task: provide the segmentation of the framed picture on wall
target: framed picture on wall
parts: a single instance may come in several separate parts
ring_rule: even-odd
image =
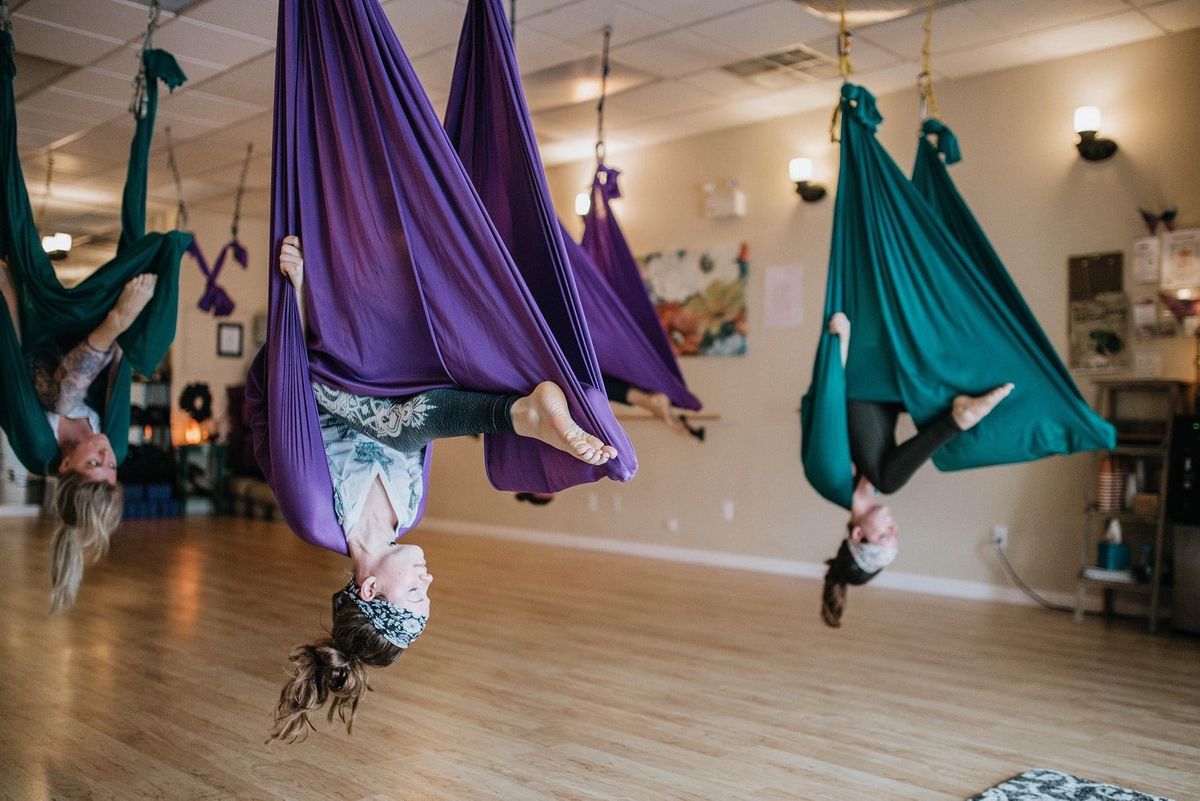
[[[221,357],[240,358],[243,354],[243,325],[239,323],[219,323],[217,329],[217,355]]]

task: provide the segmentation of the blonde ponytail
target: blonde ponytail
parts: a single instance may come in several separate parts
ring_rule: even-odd
[[[54,537],[52,561],[52,589],[50,613],[54,614],[70,607],[75,601],[84,572],[85,552],[91,552],[91,561],[95,562],[107,552],[112,533],[120,523],[123,505],[123,493],[119,485],[88,480],[78,473],[67,473],[59,477],[53,508],[57,523]]]

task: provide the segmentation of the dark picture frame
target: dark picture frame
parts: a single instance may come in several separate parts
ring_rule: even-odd
[[[238,358],[243,357],[244,333],[244,326],[240,323],[218,323],[217,330],[217,357]]]

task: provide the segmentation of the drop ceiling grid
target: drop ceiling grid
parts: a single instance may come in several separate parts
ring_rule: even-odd
[[[613,131],[613,143],[668,139],[798,110],[819,84],[778,92],[766,91],[722,72],[720,65],[802,43],[831,56],[835,26],[789,0],[518,0],[517,58],[526,73],[576,60],[596,51],[604,23],[615,25],[613,58],[662,79],[613,96],[611,121],[629,132]],[[146,4],[125,0],[27,0],[13,4],[19,52],[77,66],[21,101],[20,147],[30,151],[60,144],[62,159],[75,159],[91,178],[120,183],[132,128],[123,110],[137,66],[136,51],[145,24]],[[176,15],[165,11],[155,44],[174,51],[191,80],[162,104],[163,122],[171,124],[178,148],[217,186],[233,187],[246,140],[269,151],[276,0],[200,0]],[[940,76],[957,77],[1111,46],[1200,25],[1200,0],[967,0],[938,8],[934,25],[935,68]],[[440,99],[448,89],[465,0],[386,0],[384,7],[431,95]],[[922,12],[898,20],[864,27],[859,32],[856,64],[863,79],[879,90],[902,84],[920,55]],[[580,157],[594,130],[593,101],[534,116],[538,130],[556,141],[547,151],[547,163]],[[44,166],[44,153],[26,152],[31,184]],[[164,143],[159,135],[154,152],[162,157]]]

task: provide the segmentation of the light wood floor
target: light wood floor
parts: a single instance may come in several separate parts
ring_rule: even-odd
[[[426,548],[435,577],[433,619],[418,646],[391,668],[376,672],[352,738],[323,727],[300,746],[263,745],[289,648],[328,625],[329,596],[342,582],[348,561],[303,545],[278,524],[196,518],[185,523],[129,523],[104,562],[88,571],[78,608],[66,618],[46,619],[48,535],[33,522],[0,520],[0,645],[0,797],[6,801],[178,799],[398,800],[693,799],[776,801],[787,799],[961,799],[1031,767],[1049,767],[1182,800],[1200,798],[1200,641],[1146,634],[1135,625],[1091,620],[1077,628],[1069,616],[1028,608],[946,600],[871,589],[852,594],[846,628],[833,632],[820,625],[815,582],[448,535],[412,536]]]

